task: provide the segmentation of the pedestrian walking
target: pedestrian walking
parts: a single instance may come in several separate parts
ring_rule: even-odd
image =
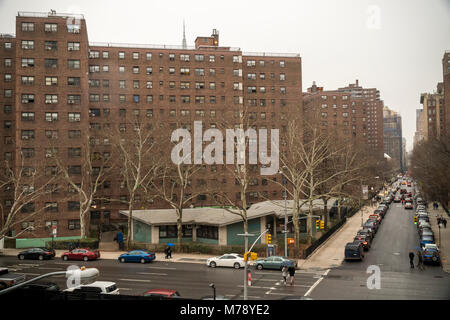
[[[291,286],[294,285],[295,268],[293,264],[291,264],[288,268],[289,275],[290,279],[290,284]]]
[[[414,255],[413,251],[411,251],[409,252],[410,266],[412,268],[414,268]]]
[[[171,247],[169,246],[167,246],[165,250],[166,256],[165,258],[167,259],[172,258],[171,253]]]
[[[70,253],[73,249],[73,243],[71,242],[69,242],[69,251]]]
[[[442,218],[442,223],[443,221],[444,228],[446,228],[447,220],[444,218]]]
[[[282,268],[282,274],[284,285],[288,284],[287,283],[288,272],[288,268],[285,264]]]
[[[118,231],[117,235],[117,239],[119,246],[119,250],[123,251],[124,250],[123,245],[123,233],[120,231]]]
[[[417,251],[418,261],[417,265],[418,269],[423,270],[424,270],[423,256],[421,252],[422,251]]]

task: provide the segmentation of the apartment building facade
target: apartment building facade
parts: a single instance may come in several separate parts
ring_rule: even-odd
[[[442,61],[443,67],[443,88],[444,102],[444,106],[443,111],[445,120],[443,121],[444,125],[443,135],[450,136],[450,50],[446,50],[444,54]]]
[[[367,115],[367,145],[377,154],[380,159],[382,159],[384,150],[384,142],[383,137],[384,133],[383,120],[383,109],[384,103],[381,99],[379,90],[375,88],[365,88],[359,85],[359,81],[357,79],[356,82],[345,87],[340,88],[337,90],[344,92],[349,93],[351,97],[358,98],[362,98],[365,100],[365,104]]]
[[[423,111],[424,115],[423,119],[424,135],[424,140],[433,139],[439,139],[444,136],[445,130],[445,119],[444,96],[444,88],[443,83],[437,83],[437,89],[432,93],[422,93],[420,98],[420,102],[423,106]]]
[[[285,130],[288,119],[302,111],[301,57],[297,54],[244,53],[238,48],[219,46],[219,33],[215,29],[210,37],[197,37],[194,46],[136,45],[105,43],[89,43],[86,24],[83,15],[65,16],[54,13],[19,13],[16,19],[16,36],[0,36],[2,123],[2,157],[9,160],[17,167],[24,161],[27,166],[44,168],[47,173],[49,156],[55,150],[74,175],[81,175],[80,151],[84,148],[84,135],[89,134],[91,147],[103,154],[111,153],[111,140],[105,135],[106,129],[117,128],[125,135],[133,133],[133,123],[139,122],[148,129],[163,127],[169,140],[172,131],[178,128],[193,130],[193,121],[202,121],[204,129],[226,127],[232,129],[239,125],[239,117],[243,111],[247,112],[255,129],[261,128]],[[50,211],[46,209],[40,221],[26,221],[13,232],[17,233],[34,224],[34,232],[25,232],[21,237],[47,237],[52,225],[58,226],[58,236],[79,236],[79,203],[68,183],[61,182],[55,191],[29,206],[32,211],[52,203]],[[93,224],[119,224],[125,221],[118,211],[127,209],[126,205],[112,199],[127,200],[126,192],[118,176],[105,182],[88,220]],[[240,189],[223,165],[205,165],[196,178],[196,187],[202,189],[217,185],[231,197],[237,198]],[[280,176],[255,176],[248,187],[248,204],[269,199],[280,199],[282,187],[272,181]],[[168,204],[161,200],[150,202],[138,197],[136,207],[140,209],[168,208]],[[204,206],[217,205],[206,193],[192,200],[192,206]],[[13,200],[10,190],[1,193],[1,201],[7,205]]]
[[[396,111],[392,110],[385,106],[383,112],[384,138],[384,153],[390,156],[393,160],[395,164],[394,167],[397,170],[404,171],[404,156],[403,151],[402,130],[402,126],[401,117]]]

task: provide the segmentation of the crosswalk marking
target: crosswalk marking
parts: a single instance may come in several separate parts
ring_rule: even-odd
[[[119,279],[117,280],[125,281],[140,282],[151,282],[151,280],[147,280],[133,279]]]

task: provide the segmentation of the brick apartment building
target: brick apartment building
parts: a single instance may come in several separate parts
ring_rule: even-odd
[[[424,117],[422,118],[424,131],[424,140],[433,139],[438,139],[444,136],[445,128],[445,119],[444,96],[443,83],[438,83],[436,91],[432,93],[422,93],[420,98],[420,102],[423,106]]]
[[[443,84],[444,106],[443,111],[444,113],[444,129],[443,131],[444,135],[450,135],[450,50],[446,50],[444,54],[442,61],[443,65]]]
[[[350,84],[346,87],[340,88],[338,90],[343,92],[350,93],[350,96],[356,98],[361,98],[365,100],[363,105],[365,108],[367,123],[367,144],[379,157],[383,157],[384,145],[383,137],[384,133],[383,120],[383,112],[384,102],[380,98],[380,93],[378,89],[374,88],[364,88],[358,85],[360,81],[356,80],[355,84]]]
[[[322,131],[339,135],[342,141],[348,141],[357,144],[370,147],[374,155],[381,159],[383,156],[383,150],[378,147],[379,144],[383,145],[383,135],[378,136],[378,126],[383,126],[383,122],[382,113],[380,119],[377,107],[380,102],[371,100],[374,98],[369,94],[356,94],[354,90],[364,91],[361,87],[358,87],[358,79],[355,85],[351,85],[347,88],[334,90],[325,90],[314,83],[304,94],[304,104],[305,116],[311,119],[315,118],[319,125]]]
[[[0,36],[0,87],[2,160],[10,160],[16,166],[20,166],[21,152],[25,157],[25,165],[46,167],[47,155],[56,149],[64,162],[78,174],[81,166],[79,154],[83,144],[83,134],[90,133],[91,143],[98,152],[110,152],[110,141],[104,135],[104,128],[119,127],[122,132],[133,131],[129,124],[135,119],[150,128],[164,124],[170,130],[182,127],[192,129],[194,120],[201,120],[205,129],[218,126],[222,123],[239,124],[239,111],[246,109],[256,128],[275,128],[285,130],[288,120],[302,111],[301,57],[297,54],[244,53],[238,48],[219,46],[219,33],[215,29],[210,37],[197,37],[194,47],[180,46],[89,43],[86,25],[83,15],[65,16],[54,13],[19,13],[16,19],[16,36],[4,35]],[[36,223],[34,232],[25,232],[21,237],[48,237],[51,225],[57,225],[59,237],[79,235],[79,213],[77,203],[71,196],[67,183],[61,183],[57,192],[39,200],[23,212],[24,215],[50,202],[54,204],[50,210],[46,210],[41,223]],[[118,211],[126,209],[127,205],[98,200],[91,212],[90,223],[118,224],[124,221]],[[267,180],[281,178],[259,176],[250,184],[248,198],[250,204],[269,198],[281,199],[281,187]],[[240,191],[232,176],[222,170],[219,174],[217,166],[209,166],[198,175],[209,184],[221,183],[221,188],[232,196]],[[102,197],[116,199],[126,197],[120,181],[109,181],[102,190]],[[192,206],[206,206],[217,204],[206,195],[193,199]],[[169,206],[162,201],[152,203],[138,203],[137,208],[165,208]],[[12,193],[2,189],[0,199],[7,208],[11,203]],[[17,228],[16,233],[35,222],[27,221]]]

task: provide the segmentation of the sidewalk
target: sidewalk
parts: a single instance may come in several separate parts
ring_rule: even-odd
[[[434,210],[431,203],[428,209],[430,222],[435,238],[435,242],[438,246],[440,250],[442,268],[444,272],[450,273],[450,225],[445,229],[443,225],[439,230],[437,223],[437,216],[441,215],[449,222],[450,222],[448,217],[446,213],[441,205],[439,206],[438,210]],[[439,239],[439,231],[440,233],[441,239]]]
[[[358,230],[361,230],[361,211],[359,211],[348,219],[345,224],[326,241],[310,256],[300,264],[299,260],[299,267],[302,269],[327,269],[337,267],[341,265],[344,259],[344,250],[345,246],[348,242],[352,242]],[[362,209],[364,223],[368,218],[376,208],[376,206],[364,206]]]

